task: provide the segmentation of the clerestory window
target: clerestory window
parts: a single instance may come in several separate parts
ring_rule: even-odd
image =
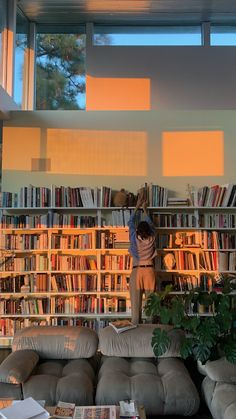
[[[134,26],[112,26],[94,25],[94,36],[93,41],[94,45],[99,46],[111,45],[114,46],[200,46],[202,43],[201,26]]]
[[[70,110],[85,109],[85,61],[86,49],[85,27],[76,28],[74,33],[71,28],[57,28],[59,27],[46,28],[39,26],[36,38],[36,109],[41,110]]]

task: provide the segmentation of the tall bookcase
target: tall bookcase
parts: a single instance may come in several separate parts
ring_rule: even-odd
[[[156,262],[156,268],[159,290],[164,289],[166,285],[171,284],[173,288],[173,293],[178,294],[187,292],[197,287],[206,292],[214,290],[220,292],[221,288],[221,277],[225,275],[236,279],[236,209],[233,207],[188,207],[159,208],[158,211],[151,210],[154,223],[157,229],[157,246],[158,256]],[[200,305],[197,307],[189,307],[189,314],[195,314],[207,315],[211,309]],[[232,293],[231,298],[232,306],[232,310],[236,310],[236,294]]]
[[[24,187],[16,198],[15,194],[4,194],[2,198],[1,223],[0,312],[0,345],[9,345],[16,330],[29,325],[83,325],[97,329],[106,326],[111,319],[131,317],[129,294],[129,280],[132,263],[128,250],[129,240],[127,223],[133,208],[111,208],[111,191],[109,187],[102,192],[85,187],[81,196],[75,188],[54,187],[50,190],[44,188]],[[216,287],[216,280],[220,273],[236,275],[236,207],[221,207],[178,205],[173,206],[150,206],[149,211],[157,230],[157,246],[156,271],[158,288],[162,289],[168,283],[173,284],[173,293],[184,293],[196,286],[208,291]],[[198,307],[198,313],[205,314],[204,307]],[[231,307],[235,309],[235,296]],[[167,205],[167,198],[165,202],[155,201]]]

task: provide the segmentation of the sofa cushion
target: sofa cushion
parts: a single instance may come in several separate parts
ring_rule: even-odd
[[[94,404],[94,394],[95,372],[90,362],[90,359],[75,359],[67,361],[65,360],[43,360],[36,370],[34,375],[30,376],[28,380],[22,385],[24,397],[32,397],[36,399],[45,400],[47,405],[52,406],[58,403],[58,401],[72,402],[78,405],[90,405]]]
[[[138,400],[140,404],[144,406],[147,415],[157,416],[158,415],[193,415],[199,409],[199,398],[198,393],[182,361],[176,358],[163,358],[159,360],[148,358],[129,358],[109,357],[103,356],[101,367],[99,371],[98,382],[96,392],[96,405],[111,404],[118,404],[120,400],[128,400],[133,399]]]
[[[161,357],[179,357],[180,355],[179,351],[181,340],[183,335],[182,331],[176,330],[171,326],[161,325],[148,324],[144,325],[138,325],[137,328],[128,330],[119,334],[110,326],[100,330],[99,335],[99,346],[102,354],[107,356],[130,357],[154,357],[153,349],[151,345],[153,331],[158,327],[167,330],[168,333],[171,339],[171,343],[169,349]]]
[[[205,367],[207,375],[210,379],[217,382],[234,383],[236,384],[236,364],[233,364],[228,361],[227,361],[225,357],[222,358],[214,361],[209,361],[207,362]],[[235,386],[235,390],[236,392],[236,388]]]
[[[202,382],[202,389],[205,400],[208,407],[214,419],[235,419],[236,415],[235,416],[236,408],[236,385],[231,383],[218,382],[212,381],[207,375]]]
[[[31,349],[37,352],[42,359],[64,359],[87,358],[92,357],[96,352],[98,345],[98,337],[96,332],[86,327],[65,327],[41,326],[39,327],[29,327],[17,332],[13,340],[12,347],[12,351],[17,351],[21,349]]]
[[[9,354],[0,365],[0,382],[12,384],[19,384],[25,382],[32,372],[34,368],[37,364],[39,359],[39,355],[32,350],[26,349],[27,350],[22,350]]]

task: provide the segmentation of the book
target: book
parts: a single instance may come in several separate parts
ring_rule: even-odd
[[[0,417],[4,419],[31,419],[35,418],[40,419],[44,419],[49,418],[49,413],[36,401],[31,397],[28,398],[24,400],[18,401],[10,406],[5,408],[0,411]]]
[[[113,328],[118,334],[126,331],[129,330],[133,329],[137,327],[137,325],[133,324],[131,321],[127,320],[116,320],[118,321],[109,322],[109,325],[113,327]]]
[[[139,411],[138,404],[136,400],[129,400],[127,401],[121,401],[119,402],[120,408],[120,418],[126,418],[126,419],[130,418],[135,419],[140,417]]]
[[[75,413],[73,419],[116,419],[117,415],[117,407],[114,405],[106,405],[104,406],[80,406],[75,408]]]
[[[68,403],[59,401],[55,409],[55,411],[53,417],[59,419],[71,419],[74,417],[75,411],[75,404],[73,403]]]

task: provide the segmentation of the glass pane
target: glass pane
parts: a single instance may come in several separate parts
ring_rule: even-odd
[[[201,45],[201,26],[196,26],[176,27],[172,26],[154,27],[110,27],[95,25],[94,36],[94,45],[104,46],[102,45],[125,46],[174,46]]]
[[[20,108],[22,107],[23,95],[25,88],[25,84],[27,81],[26,72],[27,74],[27,63],[28,41],[28,23],[27,19],[18,12],[17,15],[16,25],[15,48],[14,76],[14,101],[18,104]]]
[[[36,49],[36,109],[47,110],[45,109],[58,110],[85,109],[85,34],[63,33],[38,33],[36,40],[37,44]]]
[[[4,0],[0,0],[0,82],[1,86],[3,82],[2,78],[3,62],[3,32],[5,28],[5,21],[6,5],[6,1]]]
[[[234,26],[211,26],[210,43],[213,46],[235,46],[236,44],[236,27]]]

